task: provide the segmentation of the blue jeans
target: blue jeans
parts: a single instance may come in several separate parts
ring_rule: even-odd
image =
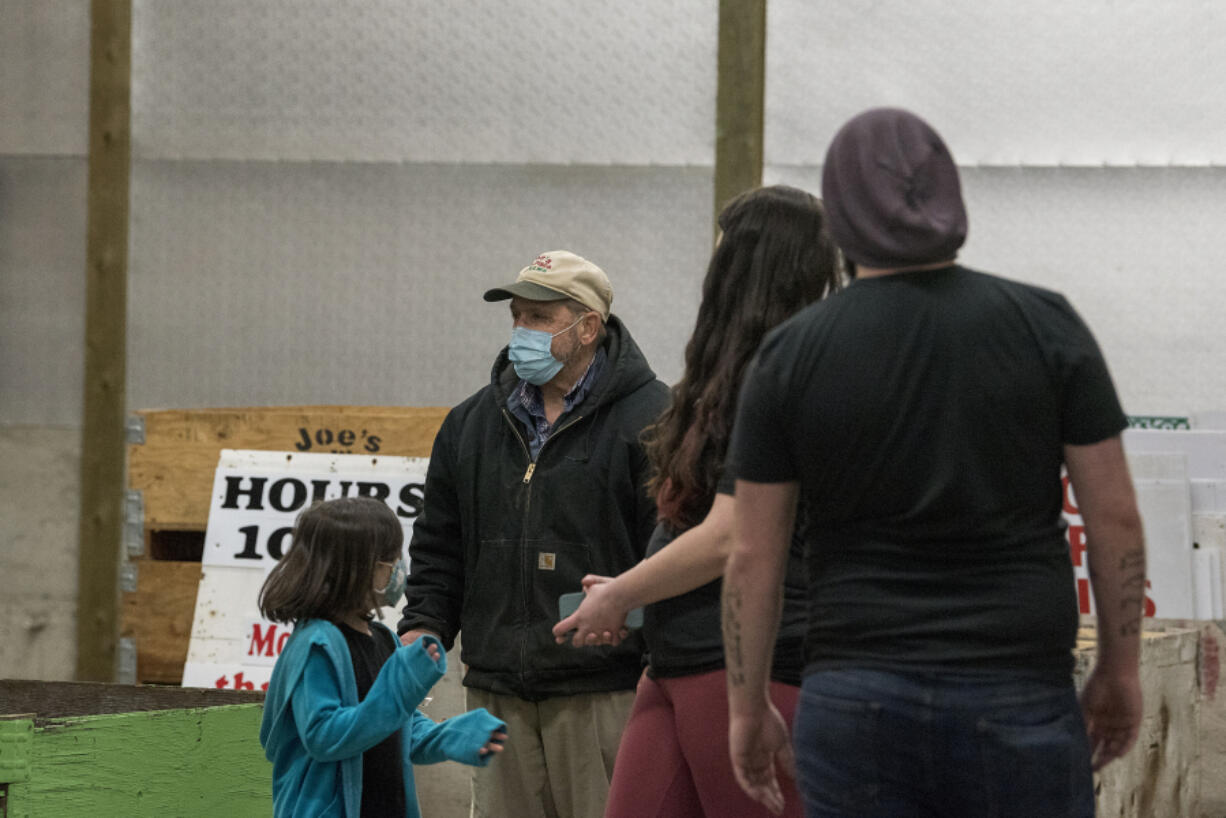
[[[859,817],[1051,818],[1069,816],[1092,818],[1095,809],[1089,744],[1072,681],[1064,684],[1021,679],[1011,674],[963,676],[850,669],[815,672],[805,677],[793,728],[799,784],[808,818]]]

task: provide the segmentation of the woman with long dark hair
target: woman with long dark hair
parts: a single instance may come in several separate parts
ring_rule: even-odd
[[[837,253],[825,230],[820,202],[806,191],[773,185],[744,193],[732,200],[719,215],[721,235],[710,261],[695,329],[686,348],[684,376],[674,388],[671,406],[645,434],[654,473],[650,486],[657,498],[660,519],[643,562],[615,578],[586,576],[582,605],[553,629],[559,642],[570,636],[577,647],[620,642],[628,611],[646,605],[643,629],[650,663],[638,687],[635,704],[617,755],[605,818],[766,815],[766,808],[748,798],[737,785],[728,756],[728,716],[719,606],[721,574],[731,545],[734,475],[725,473],[724,464],[743,372],[765,334],[797,311],[840,287]],[[771,699],[786,718],[794,711],[801,677],[805,602],[799,538],[793,546],[772,675]],[[785,814],[800,816],[802,807],[793,787],[785,793]]]

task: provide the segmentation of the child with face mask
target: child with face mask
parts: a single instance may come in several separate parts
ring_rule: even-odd
[[[374,615],[380,605],[393,605],[404,591],[406,572],[402,555],[403,531],[393,512],[381,501],[361,497],[336,499],[313,505],[297,518],[290,551],[270,573],[260,592],[259,607],[264,618],[296,626],[278,659],[267,691],[260,740],[273,767],[274,815],[419,816],[412,766],[450,760],[476,766],[487,765],[507,737],[504,724],[481,708],[437,724],[415,709],[446,670],[446,658],[438,641],[428,635],[405,647]]]

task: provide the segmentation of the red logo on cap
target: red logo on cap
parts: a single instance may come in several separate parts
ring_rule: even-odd
[[[551,269],[552,261],[550,257],[542,255],[537,257],[533,262],[533,266],[539,266],[545,268],[546,270]]]

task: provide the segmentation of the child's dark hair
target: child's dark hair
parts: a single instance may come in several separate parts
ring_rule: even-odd
[[[266,579],[261,589],[258,603],[261,614],[270,621],[294,623],[309,619],[339,620],[357,611],[370,610],[375,606],[373,587],[376,562],[394,562],[401,554],[404,533],[394,513],[381,501],[365,497],[351,497],[320,502],[303,511],[296,520],[291,547]]]

